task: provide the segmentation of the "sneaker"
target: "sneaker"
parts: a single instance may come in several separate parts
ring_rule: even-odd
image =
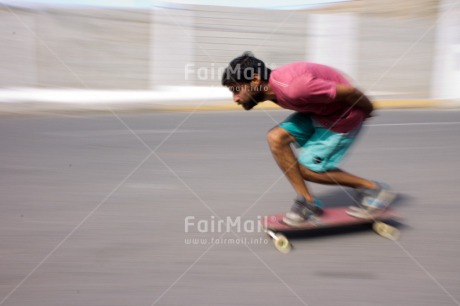
[[[385,211],[384,210],[378,209],[372,209],[362,208],[354,206],[350,206],[346,212],[349,215],[356,218],[363,219],[373,219],[378,218],[381,213]]]
[[[324,212],[320,207],[319,202],[315,200],[315,204],[308,203],[303,196],[297,196],[290,210],[283,219],[283,222],[291,226],[298,226],[307,220],[311,215],[319,216]]]
[[[376,210],[384,210],[393,202],[396,197],[395,193],[391,192],[389,186],[383,183],[377,182],[376,183],[379,187],[376,189],[360,189],[359,192],[361,193],[362,197],[361,205],[362,207],[371,211]]]
[[[396,194],[390,191],[388,186],[381,183],[376,182],[380,188],[374,189],[359,189],[358,191],[362,196],[361,204],[357,207],[350,207],[346,213],[354,217],[366,219],[371,219],[376,217],[382,212],[393,202],[396,197]]]

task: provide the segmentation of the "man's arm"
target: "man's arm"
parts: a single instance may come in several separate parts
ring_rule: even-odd
[[[343,101],[354,107],[360,108],[366,111],[369,115],[374,110],[374,106],[367,96],[358,89],[350,85],[338,84],[336,87],[336,101]]]

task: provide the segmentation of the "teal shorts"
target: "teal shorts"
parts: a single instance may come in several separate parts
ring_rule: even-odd
[[[335,170],[358,135],[360,128],[351,131],[347,133],[336,133],[324,127],[317,123],[312,119],[310,114],[302,113],[294,113],[283,122],[279,126],[295,137],[297,146],[301,149],[298,156],[299,163],[309,169],[315,172],[323,172]]]

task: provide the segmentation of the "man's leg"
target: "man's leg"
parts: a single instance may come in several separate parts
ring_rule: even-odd
[[[320,127],[315,127],[315,131],[303,146],[298,158],[300,164],[299,168],[303,178],[310,181],[322,184],[334,184],[359,189],[362,199],[359,208],[364,207],[373,211],[380,211],[389,206],[396,196],[388,187],[379,183],[350,174],[337,168],[338,165],[356,139],[359,129],[350,132],[346,134],[336,133],[330,130]]]
[[[282,128],[277,126],[271,130],[267,135],[267,139],[272,153],[275,160],[297,193],[304,196],[308,202],[312,203],[313,199],[305,183],[305,180],[320,184],[337,185],[341,185],[353,188],[358,188],[373,189],[378,187],[375,182],[350,174],[339,169],[320,173],[312,171],[299,163],[291,147],[291,143],[295,142],[295,138]]]
[[[316,206],[316,204],[305,183],[305,181],[300,170],[300,165],[291,147],[292,142],[296,141],[295,137],[294,137],[281,127],[275,127],[268,133],[267,138],[268,142],[274,158],[281,169],[297,193],[297,196],[289,212],[288,211],[282,221],[292,226],[296,226],[303,223],[311,214],[320,215],[322,214],[322,209]]]
[[[354,175],[346,172],[339,169],[319,173],[311,170],[300,164],[300,170],[303,178],[308,181],[313,182],[320,184],[335,185],[340,185],[349,187],[353,188],[374,189],[378,188],[378,185],[373,181],[363,178]]]
[[[301,166],[298,162],[296,157],[291,147],[291,143],[295,142],[295,138],[282,128],[278,126],[271,129],[267,135],[267,140],[274,158],[278,165],[289,181],[299,196],[302,195],[309,203],[313,203],[314,201],[305,183],[301,170]]]

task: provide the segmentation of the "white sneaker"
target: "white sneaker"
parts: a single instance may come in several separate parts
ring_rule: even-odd
[[[395,193],[391,192],[389,186],[383,183],[375,182],[379,187],[376,189],[358,189],[358,192],[362,195],[361,204],[362,208],[375,209],[384,209],[388,207],[392,203],[396,197]]]
[[[345,212],[349,215],[356,218],[363,219],[374,219],[378,218],[381,213],[385,211],[384,209],[373,209],[361,208],[354,206],[352,206]]]
[[[388,186],[382,183],[376,182],[380,187],[377,189],[361,189],[357,191],[362,194],[362,199],[359,207],[350,207],[346,214],[359,218],[367,219],[371,219],[376,217],[382,212],[394,201],[396,197],[395,193],[390,191]]]

